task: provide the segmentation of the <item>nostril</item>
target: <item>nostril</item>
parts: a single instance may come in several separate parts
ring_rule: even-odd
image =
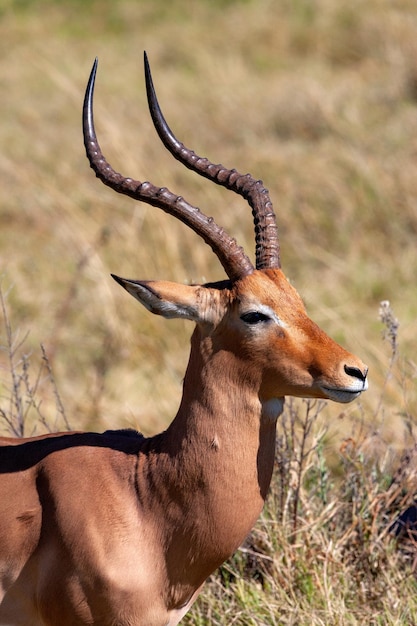
[[[346,374],[362,381],[365,381],[367,376],[368,370],[368,368],[364,368],[363,372],[360,368],[345,365],[344,368]]]

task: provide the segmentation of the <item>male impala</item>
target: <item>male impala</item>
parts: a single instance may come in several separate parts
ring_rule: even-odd
[[[139,281],[113,277],[150,311],[168,318],[181,317],[196,322],[181,403],[176,417],[166,431],[148,439],[133,431],[110,431],[103,433],[67,433],[22,440],[3,439],[0,457],[0,623],[4,625],[51,626],[153,626],[176,625],[195,600],[209,574],[237,549],[259,516],[267,494],[273,468],[276,424],[286,395],[350,402],[367,388],[367,369],[363,362],[335,343],[307,316],[302,301],[281,271],[275,214],[262,182],[202,159],[178,141],[167,125],[158,104],[145,54],[145,73],[150,111],[156,130],[168,150],[185,166],[244,197],[252,207],[256,245],[256,269],[239,246],[213,220],[169,190],[123,177],[112,169],[101,152],[94,129],[92,104],[97,62],[89,79],[83,110],[84,138],[88,159],[97,176],[112,189],[165,210],[189,226],[213,248],[229,279],[214,284],[186,286],[162,281]]]

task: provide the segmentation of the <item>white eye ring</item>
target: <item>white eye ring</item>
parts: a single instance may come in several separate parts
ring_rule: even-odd
[[[253,307],[241,314],[240,319],[247,324],[254,326],[261,323],[274,322],[279,326],[284,328],[287,326],[279,317],[274,311],[273,309],[266,305],[258,304],[253,302]]]
[[[267,315],[259,311],[251,311],[241,315],[240,319],[246,323],[252,325],[264,322],[268,322],[272,319]]]

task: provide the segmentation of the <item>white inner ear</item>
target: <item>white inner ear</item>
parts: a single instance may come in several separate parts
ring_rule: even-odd
[[[194,321],[198,321],[199,317],[195,309],[186,305],[175,303],[168,301],[164,300],[159,302],[158,311],[159,314],[166,318],[181,318],[190,320]],[[148,306],[145,301],[146,300],[141,300],[147,309],[155,313],[155,307]]]
[[[166,318],[181,318],[194,321],[198,321],[198,313],[195,307],[190,304],[183,302],[175,302],[163,297],[158,293],[156,287],[154,290],[151,285],[147,286],[137,283],[131,284],[127,283],[125,288],[151,312],[161,315]]]

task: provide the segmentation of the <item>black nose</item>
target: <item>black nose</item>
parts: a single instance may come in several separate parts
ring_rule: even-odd
[[[356,367],[352,367],[345,364],[344,369],[347,375],[351,376],[360,380],[364,382],[366,379],[368,371],[368,368],[364,368],[364,371]]]

